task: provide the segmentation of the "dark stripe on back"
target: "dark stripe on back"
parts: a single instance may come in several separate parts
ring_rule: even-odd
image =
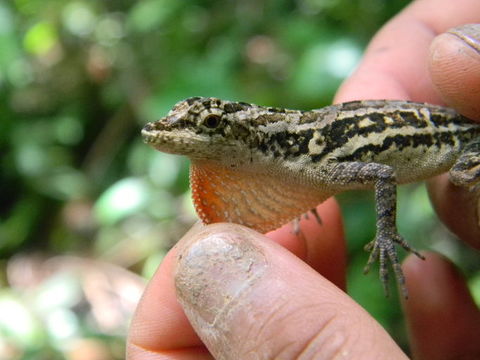
[[[364,115],[350,118],[338,119],[327,125],[320,130],[322,134],[322,140],[324,147],[322,153],[311,156],[313,161],[319,161],[336,149],[345,145],[354,136],[367,136],[371,134],[381,134],[388,129],[395,131],[395,129],[401,129],[405,127],[413,127],[417,129],[424,129],[429,126],[428,122],[422,118],[418,118],[412,111],[403,111],[399,110],[384,114],[372,112]],[[444,121],[438,121],[438,128],[444,127],[452,123],[462,124],[468,122],[466,118],[456,117],[450,117],[440,116]],[[438,132],[437,137],[444,137],[447,144],[449,142],[448,133],[443,132]],[[416,136],[415,140],[412,140],[412,144],[417,144],[419,139],[428,134],[416,134],[411,136]],[[362,121],[368,119],[373,123],[364,127],[359,125]],[[400,137],[406,137],[399,133],[397,142],[401,142]],[[390,117],[393,121],[386,122],[385,117]],[[398,136],[392,134],[392,137]]]
[[[452,133],[440,132],[431,134],[397,135],[386,137],[382,144],[375,145],[371,144],[363,146],[357,149],[351,154],[336,159],[340,162],[349,161],[361,161],[364,156],[368,154],[376,155],[386,151],[395,146],[395,149],[400,151],[408,147],[415,148],[422,146],[430,147],[435,146],[440,149],[443,146],[454,146],[457,138],[463,143],[467,142],[475,136],[475,134],[471,132],[465,131],[464,132],[458,131],[459,132]]]

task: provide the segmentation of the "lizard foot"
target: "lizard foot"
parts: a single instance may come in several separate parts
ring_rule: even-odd
[[[321,225],[323,224],[322,220],[319,214],[318,213],[316,208],[311,209],[310,211],[314,216],[317,221],[318,224]]]
[[[292,220],[292,233],[296,235],[300,235],[301,234],[301,230],[300,223],[301,217],[299,217]],[[309,219],[309,213],[312,213],[316,220],[319,225],[322,225],[323,223],[320,216],[317,211],[315,207],[308,212],[302,215],[305,219]]]
[[[387,262],[391,263],[393,268],[396,280],[403,294],[404,298],[408,298],[408,293],[405,284],[405,279],[398,257],[395,243],[401,245],[406,250],[413,253],[424,261],[425,257],[419,253],[408,244],[402,236],[397,233],[391,234],[383,234],[381,233],[376,235],[376,238],[365,246],[365,250],[371,252],[367,263],[364,269],[364,273],[368,273],[372,264],[379,258],[380,269],[379,272],[384,292],[387,297],[389,296],[388,281],[388,274]]]
[[[291,221],[292,225],[292,233],[297,236],[299,236],[301,233],[300,222],[301,218],[297,217],[299,218],[296,218]]]

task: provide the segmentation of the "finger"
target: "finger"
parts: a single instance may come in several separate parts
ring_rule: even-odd
[[[480,2],[476,0],[464,0],[453,2],[449,0],[419,0],[413,2],[398,15],[387,23],[374,37],[368,47],[361,63],[353,75],[343,83],[334,101],[341,102],[359,99],[407,99],[435,103],[442,102],[432,84],[428,70],[429,46],[436,35],[460,24],[480,22]]]
[[[182,310],[174,297],[171,270],[172,259],[176,256],[177,249],[175,247],[167,256],[152,280],[143,296],[131,325],[128,346],[128,359],[160,359],[168,355],[172,359],[201,359],[199,352],[206,358],[210,356],[191,327]],[[269,236],[296,253],[300,257],[311,263],[312,267],[327,274],[327,276],[340,286],[345,289],[345,245],[341,218],[338,206],[334,199],[329,199],[317,208],[322,221],[321,226],[312,215],[308,220],[303,218],[300,225],[301,235],[295,235],[290,224],[281,229],[271,232]],[[196,227],[189,232],[182,241],[188,241],[188,237],[202,227]]]
[[[330,198],[316,208],[321,220],[321,224],[312,213],[308,218],[302,217],[300,224],[300,232],[296,235],[292,230],[292,225],[288,224],[279,229],[267,234],[267,236],[289,250],[302,259],[314,269],[343,290],[346,288],[346,246],[343,229],[343,225],[339,207],[334,198]]]
[[[167,359],[178,360],[213,359],[192,328],[176,298],[173,280],[173,265],[177,256],[178,251],[175,246],[166,256],[159,268],[149,283],[138,305],[130,326],[127,344],[127,360],[146,360]],[[197,224],[184,236],[188,238],[189,234],[197,232],[202,225]]]
[[[470,118],[480,120],[480,24],[472,24],[462,26],[452,29],[436,38],[431,45],[429,63],[432,80],[438,92],[444,101],[464,115]],[[480,14],[477,20],[480,21]]]
[[[128,349],[128,359],[163,359],[168,353],[169,359],[211,359],[210,355],[192,328],[176,298],[173,281],[172,267],[178,254],[178,246],[185,242],[189,242],[191,237],[203,229],[203,225],[197,224],[191,229],[167,255],[149,284],[138,306],[130,327],[127,345]],[[317,210],[322,220],[322,225],[318,224],[316,218],[302,219],[300,226],[302,235],[295,235],[290,224],[268,234],[268,236],[295,253],[299,257],[310,262],[312,267],[319,271],[323,271],[340,286],[345,287],[345,245],[341,218],[338,205],[333,198],[320,205]]]
[[[201,338],[216,359],[229,359],[314,358],[321,355],[323,359],[355,354],[356,359],[386,358],[393,359],[407,359],[388,335],[371,317],[343,292],[287,250],[262,235],[242,226],[231,224],[214,224],[208,226],[191,238],[191,242],[180,250],[175,278],[177,293],[188,317]]]
[[[403,303],[407,317],[407,322],[412,350],[415,359],[480,359],[480,313],[473,301],[464,280],[452,264],[442,257],[428,252],[426,261],[422,261],[413,256],[409,256],[404,263],[403,267],[405,274],[409,280],[408,287],[411,297]]]
[[[480,249],[480,231],[478,215],[478,199],[475,194],[464,188],[453,185],[449,180],[447,173],[443,175],[436,177],[428,181],[427,187],[431,201],[437,214],[442,221],[455,235],[475,248]]]
[[[447,104],[454,107],[463,114],[474,119],[480,120],[480,25],[471,25],[459,27],[437,37],[431,45],[430,68],[432,79],[438,91]],[[430,196],[435,209],[444,223],[449,227],[451,231],[474,247],[480,248],[480,236],[478,204],[478,194],[464,188],[456,187],[450,183],[447,176],[442,176],[429,181],[428,187]]]

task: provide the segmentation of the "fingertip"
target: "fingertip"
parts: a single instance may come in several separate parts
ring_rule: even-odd
[[[427,182],[427,187],[430,199],[435,210],[442,222],[459,238],[475,248],[480,249],[480,231],[478,215],[479,211],[478,207],[479,203],[478,195],[471,191],[462,187],[456,186],[449,181],[448,175],[445,174],[431,179]]]
[[[177,355],[168,358],[175,359],[194,359],[197,352],[194,348],[202,345],[200,340],[188,321],[181,306],[177,301],[173,279],[174,268],[177,262],[178,252],[183,243],[189,241],[197,233],[202,230],[203,226],[198,224],[188,231],[174,248],[169,251],[148,284],[138,304],[130,325],[127,343],[127,351],[128,359],[163,359],[169,353],[176,351]],[[189,350],[181,352],[184,348]]]
[[[473,119],[480,120],[480,24],[470,24],[454,28],[436,37],[433,41],[430,48],[429,67],[432,81],[439,94],[448,105],[453,107],[466,116]]]
[[[407,325],[413,354],[419,359],[454,358],[462,358],[459,354],[479,354],[480,348],[478,341],[473,341],[478,335],[480,319],[480,314],[469,292],[464,279],[454,266],[445,258],[440,255],[432,253],[424,253],[427,260],[423,261],[414,256],[408,256],[404,263],[403,267],[408,283],[410,298],[402,303],[407,317]]]
[[[214,356],[226,359],[249,358],[252,353],[261,358],[312,358],[319,354],[326,357],[333,357],[339,354],[356,354],[358,359],[375,357],[384,358],[388,355],[393,359],[405,357],[393,341],[377,323],[347,295],[291,253],[260,234],[239,225],[227,224],[228,228],[214,224],[207,227],[208,231],[198,234],[197,239],[182,250],[176,272],[175,281],[178,295],[186,314],[205,344]]]
[[[343,82],[336,94],[334,99],[334,103],[341,103],[356,100],[387,99],[409,99],[410,95],[403,84],[398,80],[396,75],[380,69],[376,67],[377,62],[371,59],[372,55],[364,60],[357,70],[347,79]]]
[[[154,352],[168,350],[174,348],[188,347],[199,344],[198,338],[191,328],[175,296],[175,291],[173,281],[173,268],[175,263],[176,251],[171,251],[165,258],[154,276],[150,281],[138,305],[130,326],[129,333],[129,342],[131,342],[139,348]]]
[[[438,309],[438,303],[445,303],[447,300],[441,298],[449,295],[448,289],[445,289],[444,284],[454,278],[454,269],[449,262],[438,254],[427,252],[421,252],[425,259],[424,261],[416,256],[408,256],[405,260],[403,266],[404,272],[408,282],[408,289],[412,299],[407,301],[406,305],[411,306],[421,306],[427,309]],[[457,283],[457,281],[452,281],[452,283]]]

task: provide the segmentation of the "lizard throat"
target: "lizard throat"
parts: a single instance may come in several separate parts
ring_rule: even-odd
[[[190,180],[194,205],[198,215],[204,223],[229,222],[244,225],[264,233],[275,229],[313,208],[326,198],[316,190],[306,186],[290,186],[283,183],[279,178],[266,174],[252,174],[247,172],[234,170],[211,162],[193,161],[190,170]]]

